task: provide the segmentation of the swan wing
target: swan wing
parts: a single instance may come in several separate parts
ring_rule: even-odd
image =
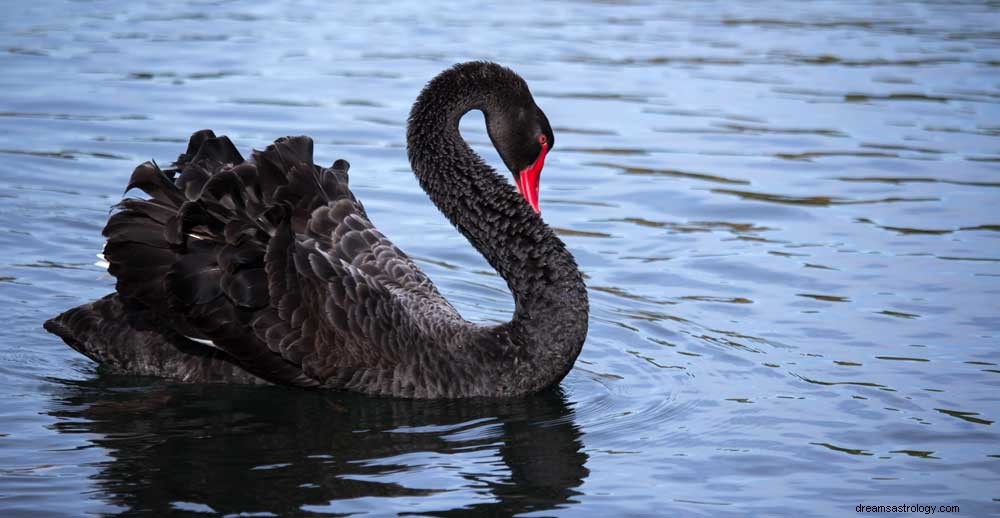
[[[340,159],[329,169],[313,164],[311,140],[306,137],[282,138],[245,161],[229,140],[206,130],[193,134],[187,150],[170,169],[163,170],[150,161],[137,167],[127,187],[142,189],[149,199],[126,198],[103,230],[108,240],[104,253],[122,301],[150,309],[160,322],[197,341],[216,346],[250,372],[273,382],[304,386],[357,386],[387,383],[406,348],[418,346],[427,331],[414,311],[439,311],[448,319],[459,317],[419,268],[372,225],[363,207],[348,188],[348,164]]]

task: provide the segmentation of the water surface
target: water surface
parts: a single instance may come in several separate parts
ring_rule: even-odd
[[[794,2],[526,2],[505,6],[381,2],[357,8],[318,2],[131,2],[41,0],[0,6],[0,301],[4,320],[0,339],[0,513],[111,514],[122,512],[293,515],[390,513],[578,515],[733,515],[844,516],[860,504],[958,505],[967,516],[1000,513],[1000,212],[1000,15],[992,2]],[[411,402],[269,388],[182,386],[161,381],[107,376],[40,328],[46,318],[112,290],[93,262],[103,224],[135,164],[150,159],[169,164],[192,131],[207,127],[229,135],[244,152],[287,134],[311,134],[319,163],[350,160],[353,187],[384,234],[413,256],[466,317],[484,322],[508,319],[513,305],[504,283],[428,202],[409,170],[404,145],[405,116],[420,87],[442,68],[467,59],[494,59],[525,76],[558,135],[542,179],[543,217],[561,233],[586,274],[592,302],[591,333],[578,363],[557,392],[508,402]],[[489,161],[501,167],[478,115],[469,114],[462,132]]]

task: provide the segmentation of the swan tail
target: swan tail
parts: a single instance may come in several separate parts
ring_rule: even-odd
[[[209,129],[193,133],[186,151],[166,170],[149,161],[136,168],[126,189],[138,188],[148,195],[146,199],[128,198],[121,201],[102,232],[108,240],[103,251],[123,305],[155,315],[160,325],[191,339],[211,341],[247,370],[266,379],[297,386],[314,386],[318,383],[304,374],[295,355],[263,354],[273,344],[252,325],[262,313],[269,312],[270,295],[264,257],[279,229],[303,230],[313,210],[341,196],[353,197],[346,185],[347,162],[335,164],[333,169],[318,168],[312,161],[312,141],[305,137],[281,138],[246,162],[227,136],[216,137]]]
[[[98,363],[107,371],[115,374],[155,376],[190,382],[213,383],[267,384],[264,380],[245,371],[224,352],[189,340],[172,331],[164,330],[153,323],[145,311],[127,307],[115,293],[96,301],[73,308],[45,322],[43,328],[59,337],[72,348]]]

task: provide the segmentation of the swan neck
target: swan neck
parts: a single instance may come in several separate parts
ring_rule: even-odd
[[[408,126],[408,152],[412,167],[421,185],[435,204],[506,281],[514,297],[515,311],[513,320],[501,328],[512,335],[512,341],[529,346],[542,346],[559,351],[571,366],[586,336],[588,304],[585,286],[575,261],[563,243],[515,189],[513,184],[490,167],[473,151],[459,133],[459,120],[470,110],[482,110],[488,123],[491,118],[500,116],[502,93],[480,88],[481,82],[464,82],[461,77],[439,76],[424,89],[411,113]]]

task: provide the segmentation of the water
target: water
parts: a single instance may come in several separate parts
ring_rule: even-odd
[[[38,0],[0,6],[0,299],[4,320],[0,340],[0,513],[109,514],[120,512],[306,515],[372,513],[590,515],[740,515],[845,516],[861,504],[958,505],[965,516],[1000,513],[1000,214],[1000,15],[995,2],[521,3],[511,7],[383,3],[354,8],[318,2],[90,2]],[[229,135],[244,152],[285,134],[312,134],[321,164],[343,157],[352,163],[352,184],[377,225],[416,260],[467,317],[485,322],[508,319],[513,304],[502,281],[427,201],[408,168],[404,145],[404,117],[421,86],[441,69],[466,59],[491,59],[510,65],[525,77],[556,130],[557,142],[542,179],[542,214],[563,236],[586,274],[592,302],[591,333],[577,365],[556,393],[511,402],[409,402],[268,388],[180,386],[156,380],[109,377],[41,329],[43,319],[111,291],[93,262],[104,221],[134,165],[148,159],[170,163],[193,130],[208,127]],[[463,121],[463,133],[488,160],[500,166],[477,115]]]

